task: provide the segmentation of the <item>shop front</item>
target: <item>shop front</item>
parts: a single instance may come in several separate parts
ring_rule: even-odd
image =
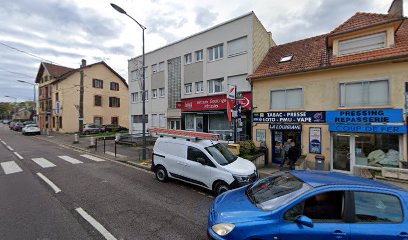
[[[403,114],[402,109],[367,109],[363,110],[353,110],[327,111],[327,121],[329,124],[329,130],[331,134],[332,163],[330,168],[334,171],[349,173],[353,173],[356,168],[380,169],[383,167],[400,168],[403,157],[403,136],[407,133],[407,128],[403,121]]]
[[[184,99],[177,105],[181,109],[182,117],[181,126],[183,130],[213,133],[220,134],[221,138],[225,140],[233,140],[233,126],[232,121],[229,120],[227,112],[227,100],[226,95],[216,95],[214,96],[201,97],[195,98]],[[251,101],[252,97],[250,92],[246,92],[242,94],[242,99],[237,100],[237,103],[240,103],[242,111],[237,122],[238,122],[237,132],[241,139],[251,139],[251,112],[252,106]]]
[[[285,143],[289,140],[293,141],[301,154],[306,154],[310,151],[304,149],[304,146],[309,146],[309,135],[305,136],[304,131],[310,130],[311,127],[321,127],[320,124],[325,123],[325,112],[321,111],[298,111],[294,112],[271,112],[253,113],[253,122],[256,124],[268,124],[270,138],[268,137],[263,139],[270,139],[271,143],[266,145],[271,147],[271,156],[272,163],[280,164],[285,158]],[[314,145],[321,150],[321,142],[317,143],[315,141]],[[321,140],[321,138],[317,140],[321,141]]]

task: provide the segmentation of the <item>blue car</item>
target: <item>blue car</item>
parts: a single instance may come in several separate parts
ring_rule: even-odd
[[[251,185],[226,192],[216,198],[210,209],[207,232],[209,239],[232,239],[236,240],[243,239],[258,240],[262,239],[279,240],[317,240],[321,239],[332,240],[408,240],[408,192],[400,187],[373,180],[336,173],[315,171],[291,171],[287,172],[281,172],[258,181]]]

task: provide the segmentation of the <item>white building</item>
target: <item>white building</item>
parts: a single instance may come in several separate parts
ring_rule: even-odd
[[[242,107],[242,134],[250,135],[251,129],[250,125],[252,104],[251,85],[246,79],[248,74],[253,73],[266,55],[271,46],[275,45],[270,34],[263,26],[254,13],[250,13],[228,21],[145,54],[146,88],[147,92],[146,99],[147,128],[157,127],[219,133],[223,134],[223,136],[232,135],[232,127],[227,115],[226,91],[229,85],[236,85],[238,92],[242,92],[244,100],[240,100]],[[139,132],[142,128],[142,117],[141,66],[141,56],[129,60],[128,66],[129,68],[130,130]]]

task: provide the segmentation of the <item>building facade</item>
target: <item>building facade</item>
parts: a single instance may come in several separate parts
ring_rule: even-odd
[[[251,87],[247,78],[258,66],[266,54],[269,48],[274,45],[270,33],[266,31],[254,13],[247,14],[198,33],[148,53],[145,55],[146,93],[146,99],[147,127],[158,127],[174,129],[182,129],[203,132],[219,133],[225,138],[232,135],[232,126],[227,116],[227,108],[226,93],[229,85],[235,86],[242,96],[240,100],[242,107],[242,134],[249,135],[251,131],[250,124],[252,100]],[[130,110],[130,129],[139,132],[142,128],[142,111],[141,72],[141,56],[129,60]]]
[[[352,173],[362,168],[380,170],[388,167],[400,168],[407,162],[407,132],[406,121],[408,74],[408,22],[402,15],[402,3],[397,5],[395,0],[388,14],[357,13],[330,33],[278,46],[272,47],[258,70],[250,76],[253,86],[254,111],[253,116],[254,141],[258,144],[265,142],[269,150],[270,161],[280,163],[284,158],[283,144],[289,139],[293,140],[304,155],[307,155],[308,166],[314,169],[315,157],[319,154],[325,156],[325,169],[348,173]]]
[[[77,132],[79,129],[79,112],[80,90],[80,72],[81,68],[73,69],[47,63],[41,63],[36,80],[39,88],[38,113],[38,121],[39,127],[43,130],[66,132]],[[84,98],[83,103],[84,115],[83,124],[94,123],[99,125],[106,124],[117,124],[128,128],[128,85],[124,79],[104,62],[100,62],[89,65],[83,60],[84,67],[82,68],[84,75]]]

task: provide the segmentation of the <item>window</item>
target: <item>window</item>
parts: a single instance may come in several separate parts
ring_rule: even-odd
[[[142,123],[143,120],[142,115],[132,115],[132,122],[135,123]],[[146,113],[145,118],[145,123],[148,123],[148,118]]]
[[[185,84],[185,94],[191,94],[192,92],[192,85],[190,82],[189,84]]]
[[[189,53],[184,55],[185,65],[193,63],[192,62],[192,55],[193,54]]]
[[[290,55],[282,57],[281,58],[279,62],[281,63],[291,61],[293,59],[293,55]]]
[[[196,93],[199,93],[204,91],[203,86],[203,81],[199,81],[201,82],[197,82],[195,83]]]
[[[185,130],[193,130],[194,132],[195,128],[195,116],[192,114],[186,114],[185,117]]]
[[[330,192],[326,192],[315,195],[298,204],[286,212],[284,216],[285,220],[290,221],[295,221],[296,217],[304,215],[316,222],[342,222],[343,218],[345,202],[345,196],[344,191],[332,191]]]
[[[196,51],[195,54],[195,61],[198,62],[203,60],[203,50],[198,50],[200,51]]]
[[[140,72],[138,70],[135,70],[131,71],[131,81],[135,81],[139,80],[138,73]]]
[[[159,97],[165,97],[165,88],[159,88]]]
[[[208,81],[208,92],[211,93],[215,93],[222,92],[223,90],[222,84],[223,80],[222,77],[221,79],[217,79],[211,80]]]
[[[271,109],[302,109],[303,107],[303,92],[301,88],[296,88],[298,89],[293,89],[275,90],[271,91],[270,103]]]
[[[383,33],[379,33],[347,40],[341,41],[339,43],[339,55],[341,56],[345,55],[358,53],[375,50],[385,48],[386,38],[386,32],[381,32]]]
[[[115,125],[119,125],[119,120],[118,119],[120,118],[116,117],[111,117],[111,124]]]
[[[109,97],[109,107],[120,107],[120,98],[113,97]]]
[[[102,96],[99,95],[95,95],[94,98],[94,105],[97,106],[102,106]]]
[[[157,64],[153,64],[151,67],[152,69],[152,73],[156,73],[157,71]]]
[[[103,80],[95,79],[93,79],[93,87],[95,88],[99,88],[103,89]]]
[[[205,154],[205,153],[201,151],[201,150],[194,147],[189,146],[187,150],[187,159],[191,161],[198,162],[197,160],[198,158],[202,158],[206,160],[207,163],[211,163],[209,159]]]
[[[176,120],[171,120],[170,123],[170,129],[177,130],[181,129],[180,126],[180,121]]]
[[[372,223],[401,223],[403,220],[403,213],[400,200],[395,196],[386,194],[365,192],[354,192],[355,210],[355,217],[357,222]]]
[[[159,72],[164,71],[164,67],[165,67],[164,61],[162,62],[160,62],[159,65]]]
[[[63,124],[62,126],[62,118],[60,115],[59,120],[59,128],[62,128]]]
[[[208,49],[208,60],[211,61],[212,61],[224,58],[223,57],[223,44],[222,44],[209,48]]]
[[[157,89],[152,89],[152,98],[157,98]]]
[[[370,106],[380,106],[389,104],[389,87],[388,80],[381,80],[379,81],[366,81],[362,82],[342,83],[340,85],[340,107]]]
[[[110,90],[117,91],[119,91],[119,83],[113,82],[111,82],[110,85]]]
[[[159,115],[157,114],[152,114],[152,127],[158,127],[159,125]]]
[[[103,118],[98,116],[95,116],[94,119],[94,123],[95,125],[99,125],[99,126],[103,124]]]
[[[136,93],[131,93],[131,97],[132,103],[135,103],[139,101],[139,96],[138,92],[134,92]]]
[[[166,123],[165,116],[164,114],[159,114],[159,125],[161,128],[165,128],[166,127]]]
[[[55,100],[58,101],[59,101],[59,93],[55,93]]]
[[[230,41],[227,43],[228,49],[228,57],[230,57],[242,54],[247,52],[248,50],[247,38],[246,36],[244,37]]]

